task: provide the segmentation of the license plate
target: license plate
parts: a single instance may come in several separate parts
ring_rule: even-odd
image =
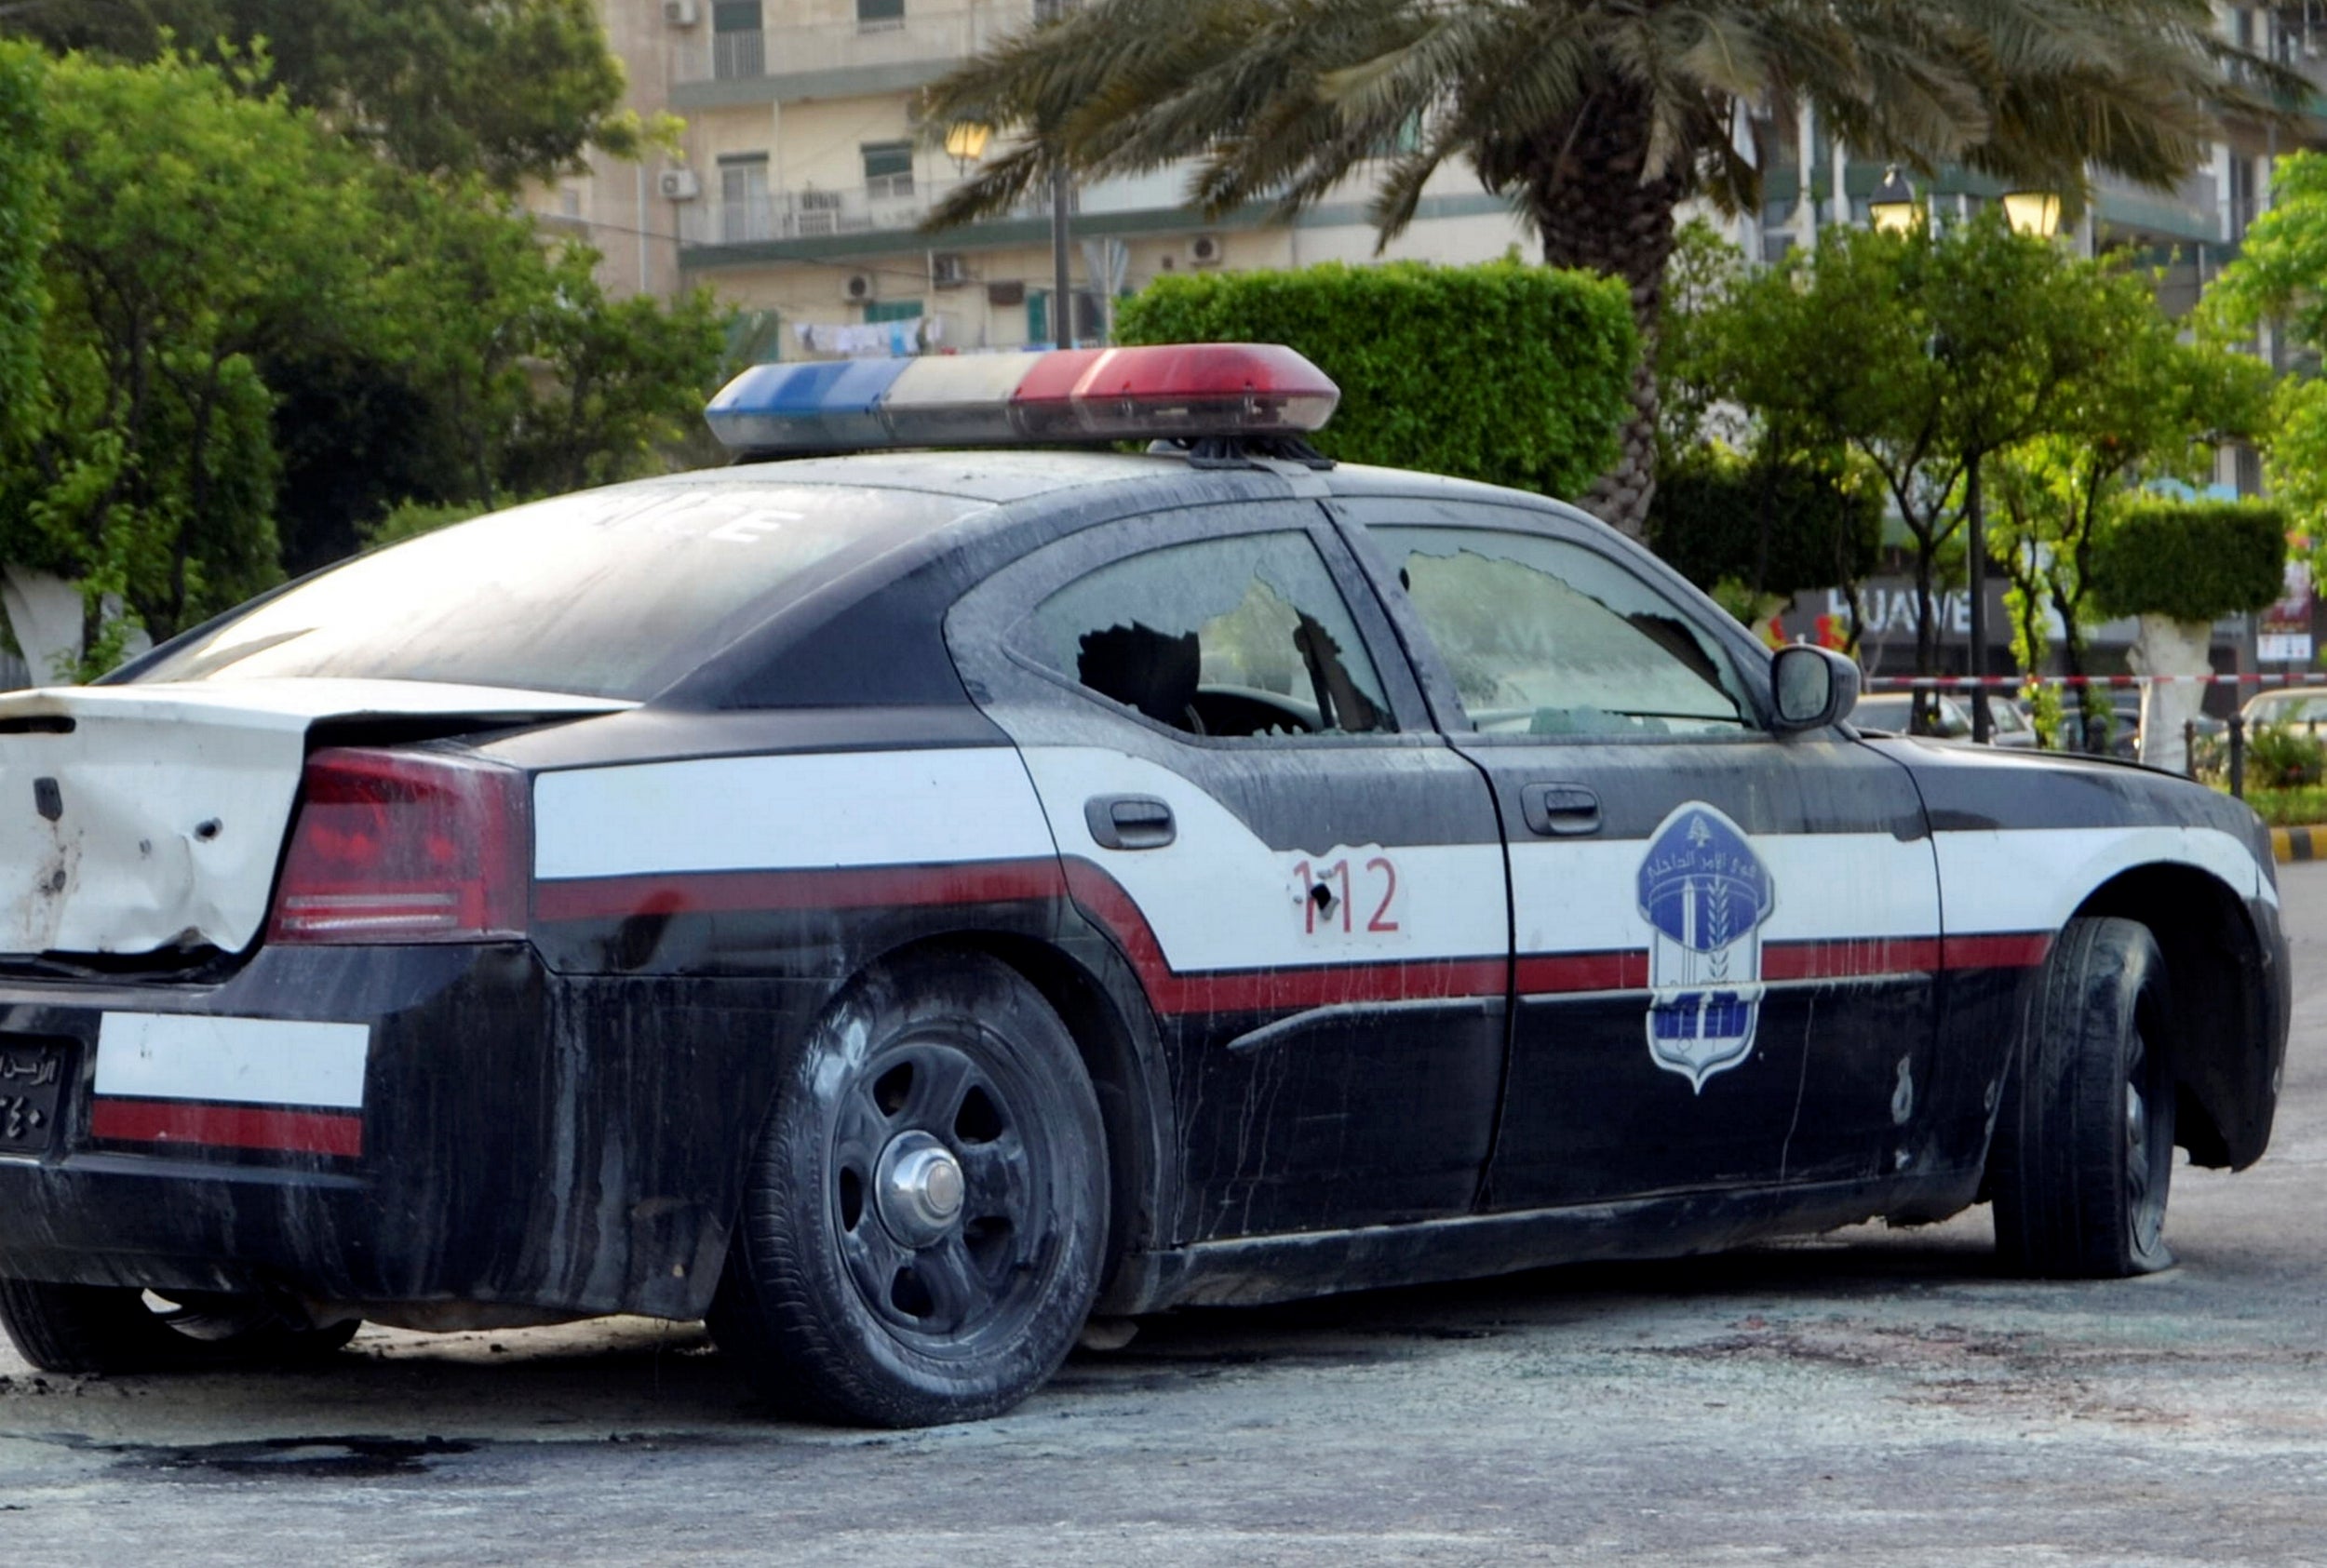
[[[52,1146],[63,1113],[65,1082],[69,1074],[69,1041],[28,1039],[0,1037],[0,1154],[46,1153]]]

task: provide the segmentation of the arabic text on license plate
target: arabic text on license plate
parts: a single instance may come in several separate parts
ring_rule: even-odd
[[[51,1147],[63,1109],[63,1092],[67,1070],[67,1047],[64,1041],[0,1037],[0,1153],[42,1153]]]

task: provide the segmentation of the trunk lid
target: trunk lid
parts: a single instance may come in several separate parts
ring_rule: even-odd
[[[298,678],[47,689],[0,694],[0,954],[136,955],[209,947],[234,953],[247,947],[262,929],[303,770],[310,730],[323,722],[430,719],[514,723],[618,711],[631,703],[536,691],[405,681]]]

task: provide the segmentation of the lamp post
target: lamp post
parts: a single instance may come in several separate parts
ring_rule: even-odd
[[[2062,213],[2062,203],[2059,194],[2046,192],[2017,191],[2005,194],[2001,199],[2009,225],[2016,234],[2049,239],[2057,235]]]
[[[1875,228],[1885,233],[1899,235],[1910,233],[1922,222],[1923,213],[1913,190],[1894,166],[1886,169],[1884,181],[1869,200],[1869,217]]]
[[[990,127],[981,124],[962,123],[950,127],[946,133],[944,149],[956,164],[958,175],[965,176],[968,166],[982,159],[991,135]]]
[[[1970,629],[1969,673],[1976,682],[1986,675],[1988,645],[1985,595],[1986,565],[1983,492],[1983,462],[1975,456],[1966,476]],[[2062,201],[2055,193],[2017,190],[2001,197],[2008,223],[2016,234],[2049,240],[2058,233]],[[1985,686],[1975,684],[1972,692],[1972,740],[1984,744],[1992,738],[1992,724]]]

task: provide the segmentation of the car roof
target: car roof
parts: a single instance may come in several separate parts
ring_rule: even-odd
[[[1128,453],[1081,449],[1000,449],[882,450],[775,460],[759,460],[640,481],[652,485],[730,482],[763,477],[773,483],[862,486],[928,492],[1005,505],[1081,490],[1185,479],[1190,473],[1273,475],[1298,490],[1338,496],[1427,496],[1464,500],[1542,513],[1588,523],[1594,521],[1578,508],[1541,495],[1463,478],[1390,467],[1336,462],[1320,470],[1294,462],[1262,458],[1219,467],[1199,467],[1179,452]]]

